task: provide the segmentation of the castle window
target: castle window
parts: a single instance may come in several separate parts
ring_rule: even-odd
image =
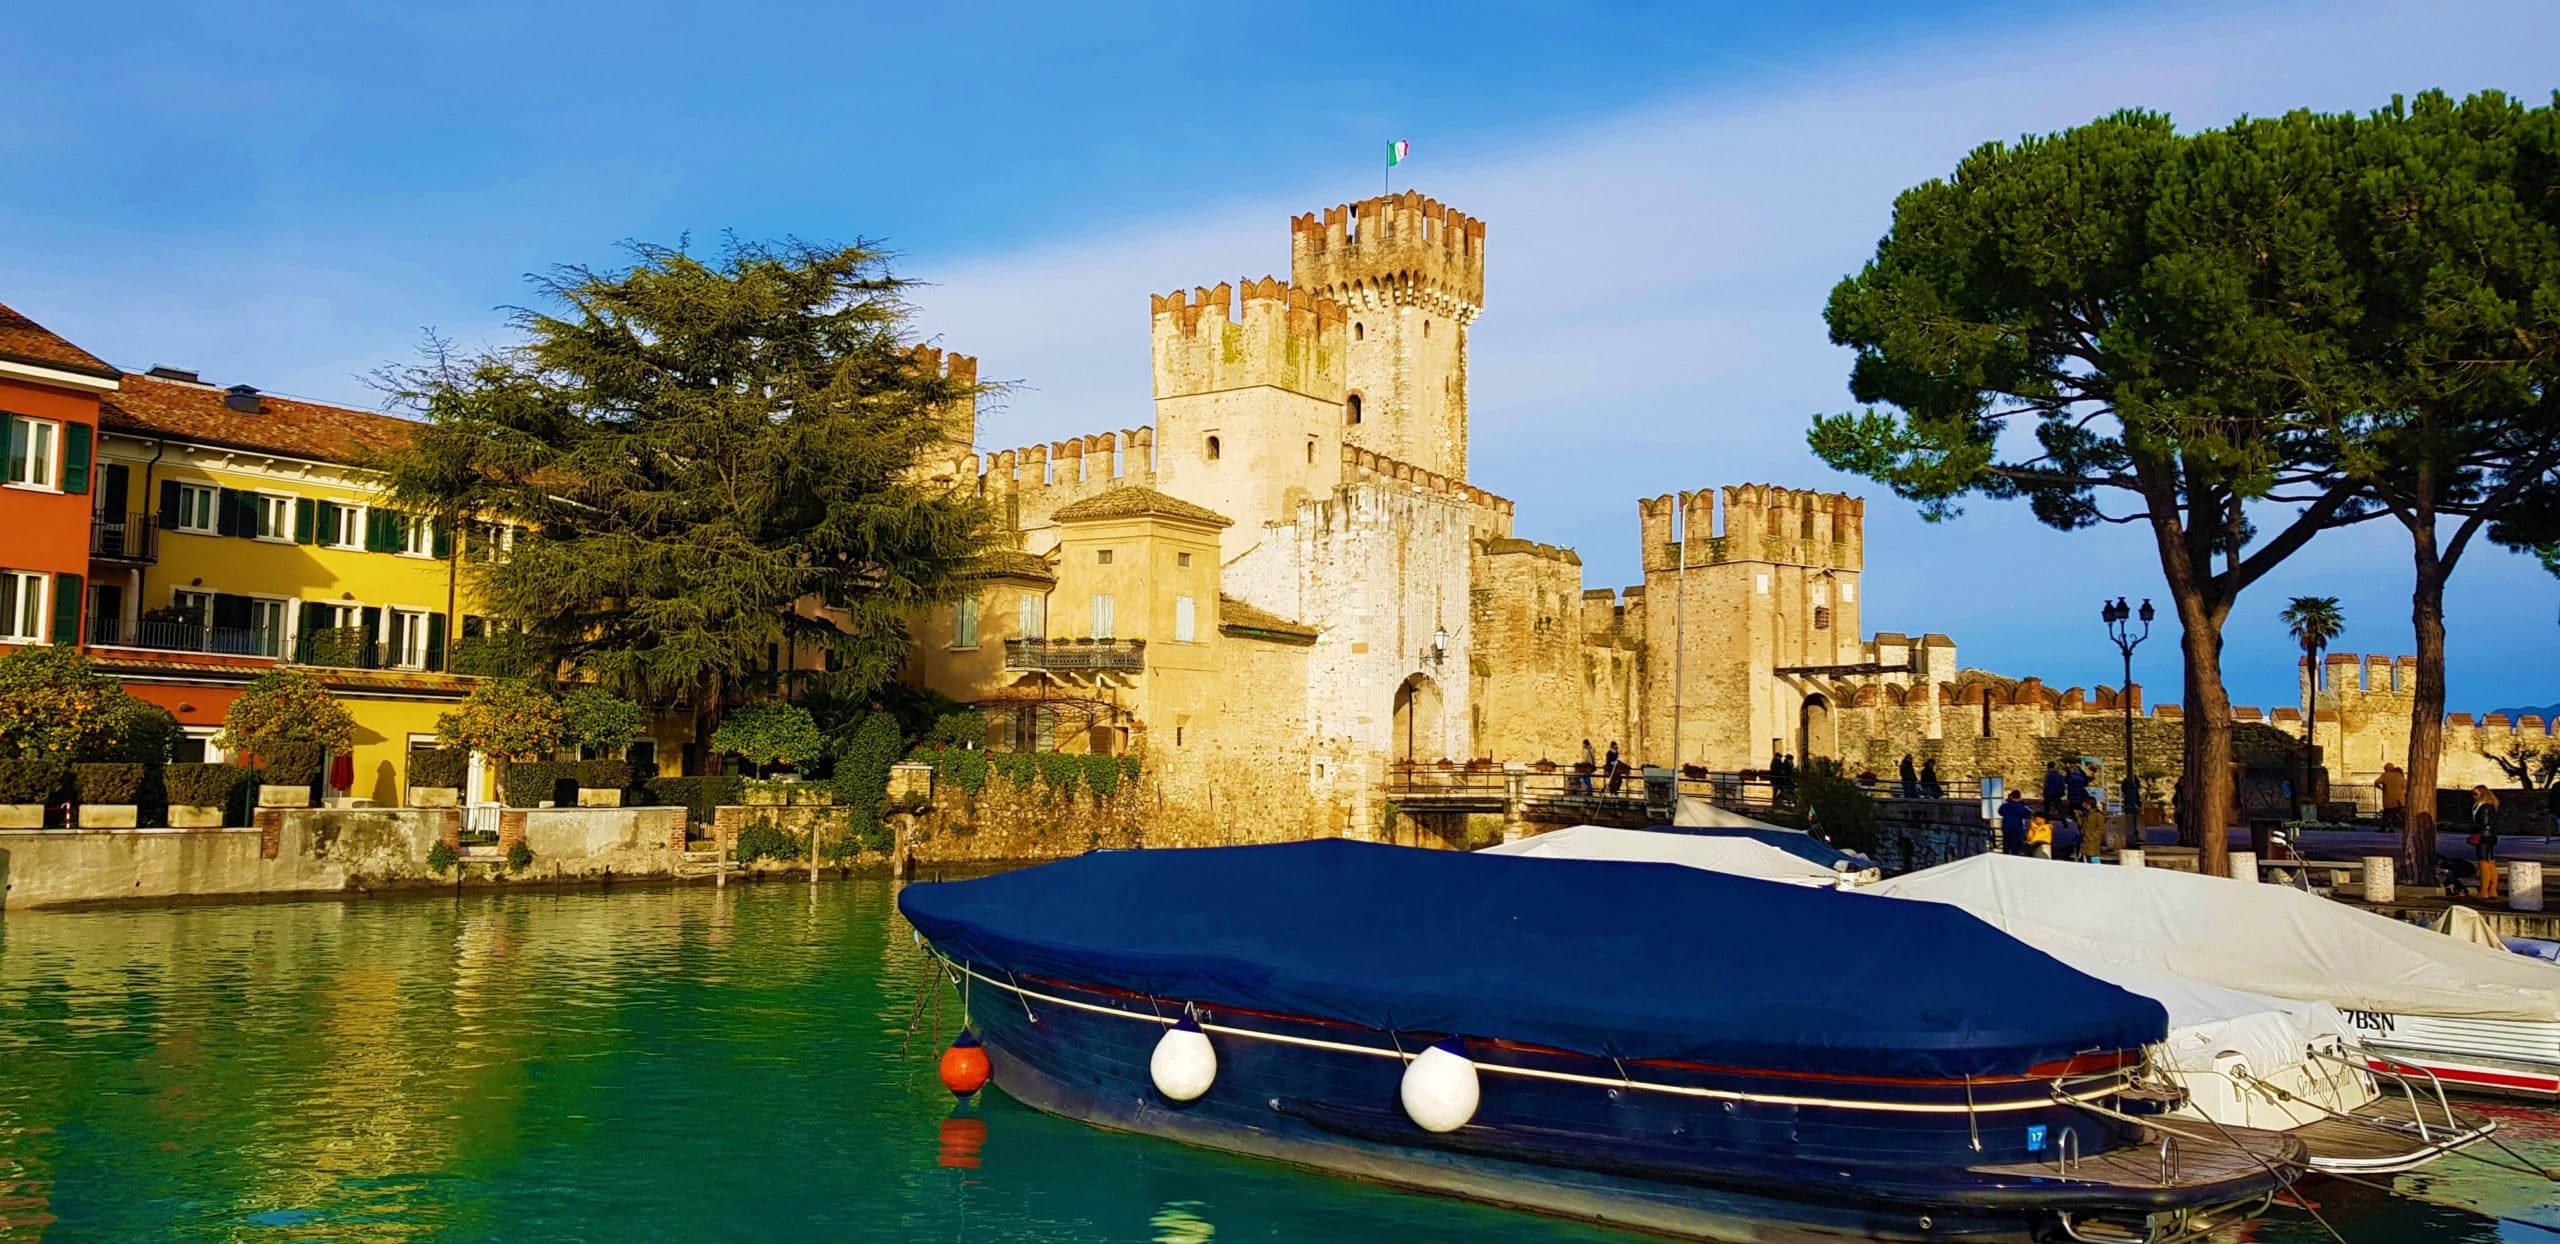
[[[1192,562],[1192,555],[1188,552],[1179,552],[1177,555],[1177,566],[1183,568],[1187,568],[1191,566]]]
[[[1423,321],[1422,332],[1423,337],[1427,339],[1430,335],[1430,322],[1427,318]]]
[[[1346,423],[1353,425],[1357,425],[1363,422],[1363,399],[1360,394],[1354,393],[1345,398]]]
[[[1113,550],[1107,549],[1097,551],[1097,564],[1107,565],[1113,563]]]
[[[1206,442],[1206,455],[1208,460],[1214,461],[1220,458],[1221,448],[1219,438],[1215,436],[1209,436]]]
[[[1828,630],[1831,626],[1831,611],[1829,607],[1817,605],[1813,611],[1813,624],[1815,630]]]
[[[1365,340],[1365,327],[1363,323],[1359,322],[1355,322],[1353,326],[1352,336],[1355,341]]]
[[[1311,438],[1306,445],[1306,463],[1312,466],[1316,460],[1316,443]]]

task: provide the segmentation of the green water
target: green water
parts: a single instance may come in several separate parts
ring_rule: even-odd
[[[1078,1126],[1020,1109],[993,1093],[959,1119],[931,1071],[937,1023],[946,1037],[957,1018],[894,915],[886,882],[777,885],[15,914],[0,922],[0,1239],[865,1239],[937,1241],[1597,1241],[1629,1238],[1537,1217],[1412,1196]],[[2332,1184],[2313,1193],[2348,1241],[2560,1240],[2552,1233]],[[2552,1187],[2473,1165],[2405,1183],[2406,1189],[2560,1227]],[[2560,1117],[2513,1111],[2509,1125],[2543,1161],[2560,1165]],[[2230,1237],[2266,1241],[2326,1239],[2305,1215],[2288,1210]]]

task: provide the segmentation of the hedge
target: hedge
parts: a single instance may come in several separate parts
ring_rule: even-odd
[[[81,803],[92,805],[130,805],[139,801],[145,770],[143,764],[130,762],[75,763],[73,773]]]
[[[282,786],[309,785],[319,779],[323,750],[318,744],[293,742],[268,744],[256,757],[261,763],[261,783]]]
[[[164,767],[163,778],[169,804],[176,806],[217,807],[226,806],[237,789],[250,775],[243,767],[226,764],[192,763],[174,763]]]
[[[585,760],[562,765],[571,772],[581,789],[588,790],[628,791],[634,785],[637,774],[630,760],[619,758]]]
[[[59,760],[50,758],[0,758],[0,804],[44,804],[53,802],[59,797],[69,773],[68,766]]]
[[[459,788],[468,780],[469,752],[458,748],[417,748],[410,751],[407,784],[414,787],[445,788]]]
[[[556,762],[511,762],[507,767],[503,783],[503,802],[510,808],[536,808],[546,801],[565,806],[574,805],[576,780],[572,772],[573,765]],[[567,800],[560,799],[564,793],[568,795]]]
[[[745,779],[737,775],[661,777],[651,779],[644,784],[644,796],[651,806],[680,806],[688,808],[697,824],[711,824],[718,807],[741,805],[744,801]]]

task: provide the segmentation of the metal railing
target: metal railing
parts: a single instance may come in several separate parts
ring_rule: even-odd
[[[91,532],[91,555],[101,560],[146,564],[156,561],[157,545],[157,526],[151,515],[143,513],[98,515]]]
[[[1061,671],[1084,670],[1138,671],[1144,669],[1145,641],[1108,639],[1082,640],[1006,639],[1005,643],[1005,668]]]
[[[127,620],[108,617],[93,617],[90,621],[88,642],[95,646],[137,648],[150,650],[236,656],[273,657],[281,655],[280,633],[272,629],[214,628],[186,621]]]
[[[316,629],[298,637],[291,660],[301,664],[333,668],[362,669],[381,668],[382,645],[361,626]]]

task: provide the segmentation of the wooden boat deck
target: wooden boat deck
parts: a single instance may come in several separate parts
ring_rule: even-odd
[[[2270,1168],[2281,1172],[2302,1162],[2304,1148],[2298,1136],[2233,1126],[2220,1132],[2191,1132],[2180,1126],[2165,1154],[2157,1130],[2144,1145],[2127,1146],[2084,1158],[2074,1154],[2066,1166],[2057,1160],[1969,1167],[1971,1171],[2004,1179],[2065,1180],[2149,1192],[2244,1182],[2265,1175]]]
[[[2362,1106],[2349,1117],[2325,1119],[2296,1129],[2291,1133],[2308,1147],[2315,1169],[2334,1172],[2387,1173],[2411,1169],[2482,1140],[2497,1128],[2494,1119],[2459,1109],[2449,1112],[2432,1102],[2423,1103],[2426,1135],[2413,1124],[2407,1099],[2386,1096]]]

